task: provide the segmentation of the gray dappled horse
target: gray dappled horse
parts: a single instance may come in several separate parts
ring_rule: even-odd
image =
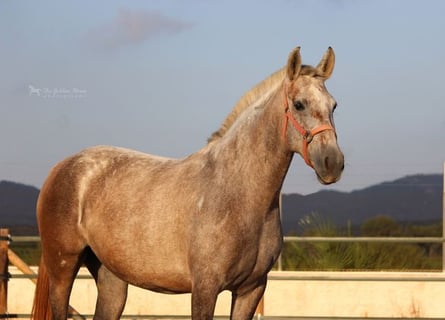
[[[266,286],[267,274],[280,254],[282,239],[278,204],[280,191],[294,153],[299,153],[314,170],[320,182],[327,185],[340,179],[345,159],[337,144],[332,115],[337,104],[323,83],[331,76],[335,60],[333,50],[329,48],[316,68],[302,64],[298,47],[290,53],[287,66],[273,74],[243,96],[221,127],[201,150],[183,159],[164,158],[126,149],[106,146],[91,147],[63,160],[52,169],[41,190],[37,206],[37,215],[42,245],[42,254],[33,310],[33,319],[66,319],[70,292],[79,267],[84,263],[97,281],[98,295],[94,319],[119,319],[125,305],[128,284],[163,293],[192,293],[192,320],[212,319],[218,294],[225,289],[232,292],[231,319],[251,319]]]

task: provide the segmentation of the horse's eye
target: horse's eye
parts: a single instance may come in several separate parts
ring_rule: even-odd
[[[295,101],[294,104],[294,108],[299,111],[303,111],[305,109],[305,105],[300,101]]]
[[[337,107],[337,104],[336,101],[333,107],[333,111],[335,111]]]

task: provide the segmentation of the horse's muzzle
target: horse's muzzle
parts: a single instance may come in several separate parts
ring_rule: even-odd
[[[318,179],[321,183],[326,185],[334,183],[339,180],[344,169],[344,157],[342,152],[337,148],[332,147],[327,149],[322,156],[318,157],[318,158],[314,163],[314,168],[317,175]]]

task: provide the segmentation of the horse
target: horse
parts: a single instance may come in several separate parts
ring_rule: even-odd
[[[313,170],[322,184],[330,184],[339,180],[344,168],[344,157],[338,144],[333,118],[336,102],[324,85],[332,73],[335,62],[334,50],[329,47],[316,67],[302,64],[299,46],[289,54],[286,66],[274,73],[243,96],[221,126],[202,149],[182,159],[165,158],[122,148],[107,146],[90,147],[61,161],[52,168],[42,187],[37,204],[37,218],[41,237],[42,253],[32,313],[33,319],[66,320],[70,292],[79,267],[84,264],[95,279],[98,291],[94,319],[119,319],[126,302],[128,284],[163,293],[191,293],[191,316],[193,320],[212,320],[218,294],[226,289],[232,293],[231,319],[251,319],[266,287],[267,276],[281,252],[283,241],[279,211],[279,195],[294,154],[298,153]]]

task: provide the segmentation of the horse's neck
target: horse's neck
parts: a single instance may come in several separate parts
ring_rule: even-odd
[[[268,199],[277,198],[292,158],[292,154],[286,148],[285,142],[280,134],[283,116],[280,111],[282,100],[278,93],[274,93],[272,97],[263,106],[252,107],[241,115],[237,122],[229,132],[212,146],[209,155],[215,157],[220,165],[217,169],[222,171],[216,176],[229,180],[234,188],[243,188],[242,193],[257,199]]]

